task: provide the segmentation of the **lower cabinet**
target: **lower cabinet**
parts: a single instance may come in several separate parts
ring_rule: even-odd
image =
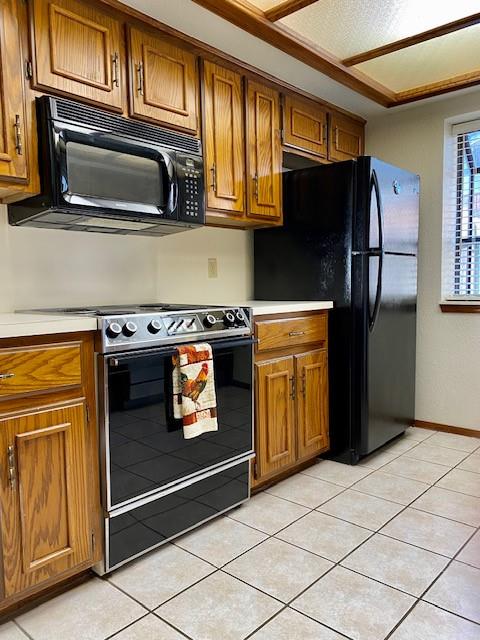
[[[0,387],[14,379],[19,383],[0,398],[0,490],[2,570],[0,574],[1,610],[93,565],[102,555],[95,541],[100,541],[100,498],[98,474],[98,446],[94,414],[93,365],[93,339],[84,342],[78,335],[77,339],[59,340],[55,343],[25,345],[25,338],[20,344],[0,344]],[[32,353],[45,355],[32,377],[26,365]],[[62,359],[52,357],[58,350],[63,352]],[[58,359],[59,371],[55,372],[51,368]],[[77,360],[70,354],[81,354]],[[72,377],[70,369],[79,374]],[[56,386],[47,385],[55,380]]]
[[[256,395],[256,414],[257,446],[256,464],[257,476],[269,475],[293,463],[296,457],[294,390],[295,381],[293,357],[289,356],[255,364],[256,381],[255,385]]]
[[[87,561],[92,555],[92,540],[88,510],[86,440],[86,409],[83,401],[56,408],[24,413],[0,419],[0,445],[6,464],[2,465],[2,541],[5,596],[8,597]]]
[[[256,455],[254,470],[253,486],[261,485],[288,471],[328,450],[329,445],[328,390],[328,362],[326,325],[326,314],[318,314],[297,318],[284,318],[272,317],[256,322],[256,335],[261,338],[257,348],[255,367],[255,439]],[[310,345],[302,344],[309,332],[317,342]]]
[[[328,357],[326,349],[319,349],[295,357],[296,403],[297,449],[297,458],[302,459],[318,453],[327,449],[329,444],[328,425]]]

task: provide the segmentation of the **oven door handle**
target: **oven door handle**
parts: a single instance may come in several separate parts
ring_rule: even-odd
[[[110,366],[117,367],[123,362],[129,362],[133,360],[137,360],[145,357],[158,356],[176,355],[176,351],[175,347],[169,346],[168,347],[147,349],[140,353],[137,352],[127,355],[108,357],[107,361]],[[217,348],[237,347],[257,344],[259,339],[252,337],[239,338],[235,339],[222,339],[213,341],[209,343],[212,347],[214,353]],[[200,341],[204,343],[209,341]]]

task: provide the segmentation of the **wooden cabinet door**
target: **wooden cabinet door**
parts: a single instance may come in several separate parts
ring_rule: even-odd
[[[297,382],[296,413],[297,417],[297,443],[299,460],[328,448],[329,443],[328,422],[328,361],[326,348],[309,352],[295,357],[295,371]]]
[[[328,158],[333,161],[338,161],[351,159],[357,157],[363,153],[364,141],[364,126],[359,122],[337,113],[331,113],[329,117],[329,145]]]
[[[315,102],[287,95],[284,99],[283,117],[284,145],[305,151],[311,154],[317,155],[321,157],[327,157],[327,111]]]
[[[159,37],[133,27],[129,31],[129,58],[131,83],[130,100],[131,115],[196,133],[198,128],[197,112],[198,108],[197,75],[196,59],[193,54],[177,46],[166,37]]]
[[[25,111],[23,87],[23,60],[19,32],[19,24],[16,0],[1,0],[0,5],[0,184],[3,180],[12,181],[25,181],[28,175],[27,154],[27,147],[25,137]]]
[[[85,404],[81,401],[65,406],[0,418],[1,503],[3,566],[6,598],[89,560],[92,556],[92,533],[88,508],[87,480]]]
[[[242,79],[239,74],[210,62],[204,61],[204,110],[203,114],[204,126],[205,166],[207,190],[207,207],[226,211],[237,214],[244,214],[244,188],[245,174],[244,151],[243,98]]]
[[[282,158],[281,142],[280,138],[279,93],[271,88],[249,81],[247,95],[247,143],[249,167],[248,192],[248,215],[276,220],[282,218],[281,201],[281,180]]]
[[[34,28],[34,87],[43,90],[50,89],[102,104],[115,110],[122,111],[121,66],[123,55],[122,26],[119,21],[96,6],[75,0],[33,0],[32,16]]]
[[[257,477],[266,476],[292,464],[296,458],[294,415],[294,365],[293,356],[289,356],[255,364],[256,374],[256,453]]]

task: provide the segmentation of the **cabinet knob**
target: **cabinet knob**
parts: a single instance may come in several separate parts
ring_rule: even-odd
[[[13,378],[16,375],[13,373],[0,373],[0,380]]]

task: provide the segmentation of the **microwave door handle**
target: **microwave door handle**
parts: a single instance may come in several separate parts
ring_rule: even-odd
[[[169,190],[168,203],[166,209],[172,212],[177,210],[179,195],[178,178],[175,166],[175,155],[172,159],[171,154],[158,151],[158,160],[159,164],[162,163],[167,173],[170,188]],[[162,214],[166,212],[161,210]]]

